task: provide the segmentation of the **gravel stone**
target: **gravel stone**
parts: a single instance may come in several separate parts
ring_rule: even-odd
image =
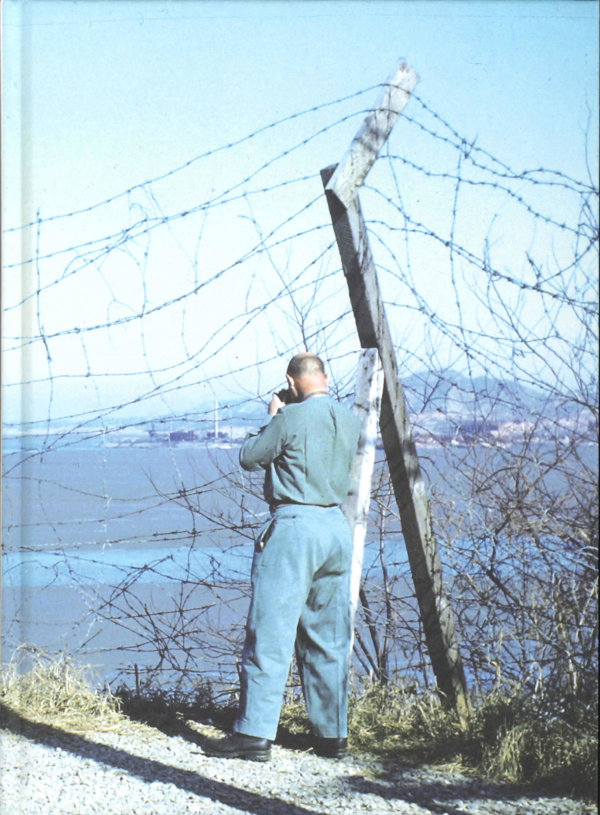
[[[205,757],[201,750],[202,735],[214,735],[214,729],[197,725],[188,738],[138,726],[127,727],[118,732],[66,733],[47,725],[35,725],[22,721],[19,731],[0,729],[0,814],[5,815],[166,815],[316,815],[364,813],[410,815],[584,815],[596,811],[595,806],[576,800],[526,792],[513,786],[486,784],[463,774],[425,767],[413,768],[379,760],[369,755],[354,755],[338,761],[317,757],[309,751],[295,751],[274,745],[271,762],[259,763]]]

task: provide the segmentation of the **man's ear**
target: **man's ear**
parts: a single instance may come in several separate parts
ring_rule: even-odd
[[[286,378],[288,383],[289,389],[293,396],[295,401],[301,401],[301,394],[297,386],[296,382],[294,378],[288,374],[286,374]]]

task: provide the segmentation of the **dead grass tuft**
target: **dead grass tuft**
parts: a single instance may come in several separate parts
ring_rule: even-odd
[[[109,690],[98,692],[90,688],[91,670],[73,664],[66,654],[50,655],[31,647],[22,646],[15,653],[9,664],[0,672],[0,700],[8,716],[12,712],[32,721],[47,724],[73,732],[84,732],[90,729],[99,730],[115,730],[123,726],[124,718],[121,714],[119,701]]]
[[[421,689],[407,689],[391,684],[383,685],[364,681],[351,695],[349,702],[349,741],[352,748],[415,766],[425,764],[474,774],[491,781],[528,785],[588,799],[595,799],[597,786],[597,731],[595,714],[569,711],[561,699],[561,715],[552,715],[536,706],[525,693],[508,696],[492,694],[476,702],[467,730],[462,729],[454,712],[445,708],[436,693]],[[298,732],[309,729],[304,705],[295,698],[284,707],[282,721],[289,732]]]
[[[352,744],[361,749],[414,764],[425,762],[476,773],[489,780],[538,786],[584,797],[595,797],[597,776],[597,741],[596,716],[567,706],[564,699],[552,706],[562,714],[553,714],[536,704],[524,692],[506,696],[495,693],[477,701],[467,731],[461,728],[454,712],[445,708],[437,695],[429,691],[408,691],[398,686],[367,684],[350,700],[349,727]]]

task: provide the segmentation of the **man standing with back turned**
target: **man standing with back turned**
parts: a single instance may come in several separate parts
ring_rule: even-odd
[[[241,672],[240,711],[231,734],[222,739],[209,739],[203,749],[208,755],[264,761],[269,760],[271,743],[275,738],[284,690],[294,646],[308,713],[314,736],[313,746],[316,754],[334,758],[344,757],[347,745],[347,705],[350,638],[350,574],[352,551],[350,532],[340,507],[348,491],[350,469],[356,450],[360,428],[359,418],[327,395],[327,377],[321,360],[313,354],[303,353],[292,357],[285,375],[290,389],[272,397],[267,410],[272,420],[259,433],[247,439],[240,450],[240,463],[245,470],[265,470],[264,494],[272,515],[257,539],[252,569],[252,597],[248,616]]]

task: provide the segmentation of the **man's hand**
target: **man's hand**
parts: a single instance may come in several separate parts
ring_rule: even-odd
[[[280,408],[291,402],[295,402],[300,401],[301,397],[297,385],[297,381],[292,377],[286,373],[286,378],[288,386],[288,398],[284,401],[276,392],[272,397],[268,407],[268,413],[271,417],[276,414]],[[280,393],[284,393],[282,390]]]
[[[285,402],[282,401],[277,394],[273,394],[268,406],[268,415],[271,416],[275,415],[281,407],[285,406]]]

